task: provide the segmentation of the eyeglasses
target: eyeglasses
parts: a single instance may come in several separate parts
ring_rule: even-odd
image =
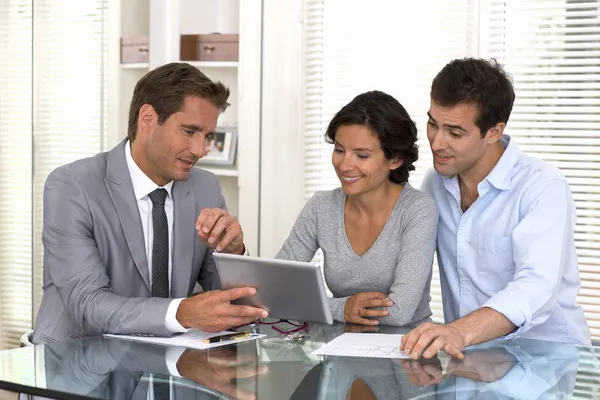
[[[304,330],[308,330],[308,323],[304,323],[300,324],[286,319],[280,319],[276,321],[265,322],[267,321],[256,321],[251,323],[237,326],[232,329],[235,329],[246,326],[250,326],[258,324],[259,325],[270,325],[273,330],[284,335],[288,335]],[[276,325],[281,323],[288,324],[294,327],[288,330],[284,330]]]
[[[306,323],[299,324],[288,320],[279,320],[279,321],[271,323],[259,322],[259,324],[263,324],[270,325],[272,329],[282,334],[287,335],[308,329],[308,324]],[[288,330],[284,330],[275,325],[280,323],[284,323],[292,326],[294,327]]]

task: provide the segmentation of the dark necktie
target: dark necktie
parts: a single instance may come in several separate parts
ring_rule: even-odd
[[[162,379],[154,375],[153,380],[153,384],[154,400],[171,400],[170,391],[170,383],[167,377]]]
[[[150,193],[149,196],[153,204],[152,214],[153,224],[152,270],[152,297],[159,297],[168,298],[170,293],[169,286],[168,270],[169,252],[169,245],[168,224],[164,206],[167,193],[165,189],[159,188]]]

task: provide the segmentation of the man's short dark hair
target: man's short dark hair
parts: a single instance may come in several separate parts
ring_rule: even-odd
[[[228,100],[230,93],[229,89],[220,82],[214,82],[197,68],[187,63],[168,63],[149,72],[136,84],[133,94],[129,112],[128,127],[128,139],[133,142],[136,136],[139,111],[144,104],[149,104],[154,108],[158,116],[158,123],[162,125],[171,115],[182,110],[186,96],[196,96],[213,103],[222,113],[229,105]]]
[[[390,171],[389,180],[394,183],[405,184],[408,180],[410,171],[415,169],[414,162],[418,159],[417,130],[416,126],[403,106],[392,96],[380,91],[370,91],[357,96],[336,114],[330,123],[325,135],[327,142],[334,143],[336,132],[340,126],[355,125],[362,125],[367,127],[378,139],[385,157],[389,160],[402,160],[403,164],[397,169]]]
[[[490,128],[501,122],[507,123],[511,113],[515,98],[514,88],[511,80],[502,67],[495,59],[488,61],[483,59],[465,58],[452,60],[437,74],[432,83],[430,96],[435,103],[443,107],[454,107],[460,104],[473,104],[478,110],[478,115],[474,123],[480,130],[483,138]]]

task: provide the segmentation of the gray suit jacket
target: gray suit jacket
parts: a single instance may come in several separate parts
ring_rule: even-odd
[[[55,344],[44,347],[45,384],[47,389],[55,391],[102,399],[132,399],[147,400],[150,374],[156,379],[165,379],[170,375],[166,362],[166,353],[169,347],[150,345],[116,339],[89,338],[82,341]],[[213,399],[221,397],[218,392],[189,380],[174,377],[175,383],[172,392],[175,399]]]
[[[141,221],[125,156],[125,140],[112,150],[59,167],[48,176],[44,191],[44,220],[42,238],[44,246],[44,294],[34,330],[33,343],[55,342],[106,333],[125,334],[142,333],[168,337],[165,325],[165,315],[171,299],[152,298]],[[194,168],[186,181],[175,182],[172,189],[174,208],[171,290],[171,298],[183,298],[191,295],[197,281],[205,291],[219,288],[212,253],[198,238],[195,228],[195,222],[202,208],[226,208],[219,183],[212,173]]]

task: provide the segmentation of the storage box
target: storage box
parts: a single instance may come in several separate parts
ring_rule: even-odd
[[[133,37],[125,37],[121,38],[121,63],[147,63],[149,60],[149,56],[148,37],[144,36],[135,36]]]
[[[183,61],[238,61],[239,53],[239,34],[208,34],[206,35],[181,35],[180,42],[180,59]]]

